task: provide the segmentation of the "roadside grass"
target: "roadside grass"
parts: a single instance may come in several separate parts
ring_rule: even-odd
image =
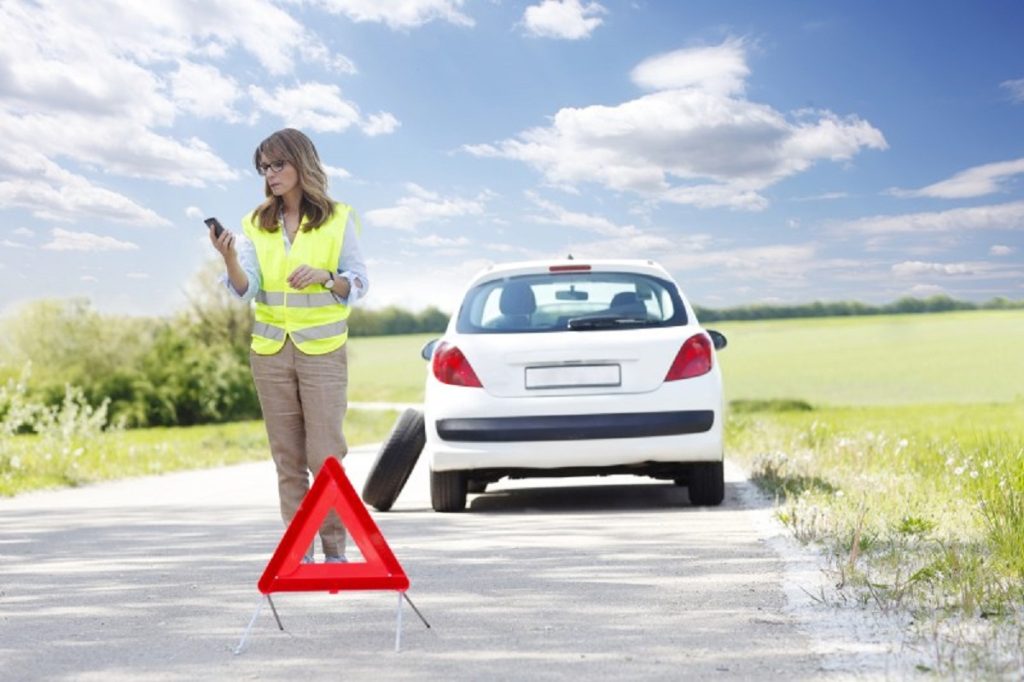
[[[969,311],[949,313],[722,322],[708,324],[728,335],[728,347],[718,354],[730,400],[768,400],[790,395],[814,405],[885,405],[938,403],[994,403],[1024,399],[1020,378],[1024,373],[1024,315],[1019,311]],[[350,339],[350,399],[356,401],[422,402],[427,363],[419,355],[421,346],[439,333],[380,337],[354,337]]]
[[[420,355],[421,348],[429,339],[438,338],[441,334],[416,334],[410,335],[375,337],[353,337],[349,339],[349,400],[354,401],[383,402],[422,402],[427,368],[427,363]]]
[[[724,332],[730,343],[718,354],[729,399],[801,398],[815,405],[884,405],[942,403],[994,403],[1024,399],[1024,314],[1020,311],[967,311],[950,313],[819,318],[709,323],[710,327]]]
[[[817,545],[826,556],[836,590],[831,600],[869,606],[883,613],[903,616],[913,625],[911,645],[920,648],[930,663],[924,667],[944,675],[1016,678],[1024,669],[1024,402],[973,405],[927,405],[845,408],[792,409],[792,401],[765,401],[760,410],[732,411],[727,422],[727,454],[745,464],[757,484],[775,497],[778,517],[800,541]]]
[[[191,469],[206,468],[269,458],[269,448],[262,420],[218,425],[128,430],[92,428],[81,422],[61,430],[45,430],[37,435],[0,434],[0,496],[9,496],[40,489],[83,485],[99,481]],[[393,410],[353,410],[347,412],[344,430],[349,446],[378,442],[387,436],[398,414]]]

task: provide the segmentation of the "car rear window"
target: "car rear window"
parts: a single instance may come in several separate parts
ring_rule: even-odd
[[[642,327],[679,326],[687,324],[686,313],[678,290],[671,282],[643,274],[615,272],[575,272],[571,273],[542,273],[489,281],[476,286],[467,293],[459,313],[456,329],[461,333],[513,333],[600,329],[622,329]]]

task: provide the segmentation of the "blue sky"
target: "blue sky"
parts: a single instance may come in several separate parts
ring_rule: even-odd
[[[252,149],[282,126],[297,126],[313,138],[331,175],[331,194],[360,211],[372,289],[365,305],[455,308],[462,283],[487,263],[562,256],[651,258],[667,266],[694,302],[708,307],[841,300],[875,302],[945,293],[960,299],[1024,298],[1024,6],[1019,2],[767,2],[567,0],[90,0],[0,2],[0,189],[0,311],[42,297],[86,296],[103,312],[162,315],[183,307],[185,286],[212,256],[201,219],[214,214],[232,229],[262,198],[262,180],[251,169]]]

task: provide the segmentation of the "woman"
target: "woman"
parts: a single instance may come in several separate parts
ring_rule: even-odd
[[[327,177],[312,141],[298,130],[284,128],[261,142],[254,154],[255,169],[263,177],[266,200],[242,220],[243,236],[224,230],[219,238],[210,227],[210,239],[227,266],[223,284],[243,301],[256,301],[250,360],[278,478],[281,516],[288,525],[309,488],[308,471],[316,475],[327,456],[343,457],[348,451],[341,428],[347,405],[347,320],[351,304],[366,294],[368,281],[355,230],[347,229],[352,207],[332,200],[327,193]],[[333,510],[319,531],[326,563],[345,562],[345,529]],[[305,561],[314,560],[311,547]]]

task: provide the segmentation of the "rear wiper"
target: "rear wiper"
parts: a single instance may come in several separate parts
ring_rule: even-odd
[[[635,317],[611,316],[597,316],[595,317],[586,317],[570,319],[567,324],[569,329],[574,330],[605,329],[626,326],[645,326],[652,323],[649,320]]]

